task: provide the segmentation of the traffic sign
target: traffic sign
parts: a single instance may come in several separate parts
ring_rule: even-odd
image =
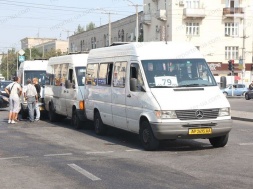
[[[21,50],[18,51],[20,52],[18,52],[20,56],[22,56],[26,53],[25,52],[22,48]]]
[[[25,56],[19,56],[19,62],[24,62],[25,60]]]

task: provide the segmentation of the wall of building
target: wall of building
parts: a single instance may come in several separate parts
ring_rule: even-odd
[[[92,29],[94,30],[85,31],[81,33],[73,35],[69,37],[70,52],[87,51],[91,49],[96,48],[104,47],[109,45],[109,26],[108,24]],[[132,15],[117,21],[111,23],[111,43],[116,42],[122,41],[126,42],[135,41],[136,18],[136,13]],[[140,12],[138,18],[139,28],[140,34],[141,32],[142,27],[141,20],[142,12]]]

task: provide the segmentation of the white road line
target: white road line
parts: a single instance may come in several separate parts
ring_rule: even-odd
[[[21,156],[19,157],[10,157],[0,158],[0,160],[4,160],[15,159],[22,159],[30,157],[28,156]]]
[[[75,170],[82,174],[93,181],[101,180],[101,179],[92,174],[85,170],[75,164],[68,164],[68,166],[69,166]]]
[[[44,155],[45,157],[56,156],[63,156],[74,155],[71,153],[67,153],[63,154],[48,154]]]
[[[246,145],[253,145],[253,143],[240,143],[238,144],[243,146]]]
[[[86,152],[86,154],[100,154],[113,153],[115,151],[99,151],[95,152]]]
[[[132,150],[124,150],[128,152],[133,152],[137,151],[137,152],[142,150],[134,149],[130,149]]]

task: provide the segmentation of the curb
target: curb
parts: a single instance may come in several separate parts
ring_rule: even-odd
[[[233,121],[234,120],[238,120],[242,121],[253,122],[253,119],[247,118],[235,117],[231,117]]]

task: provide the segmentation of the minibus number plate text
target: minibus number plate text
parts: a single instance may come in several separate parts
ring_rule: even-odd
[[[212,129],[210,128],[197,128],[195,129],[189,129],[189,135],[204,134],[212,134]]]

